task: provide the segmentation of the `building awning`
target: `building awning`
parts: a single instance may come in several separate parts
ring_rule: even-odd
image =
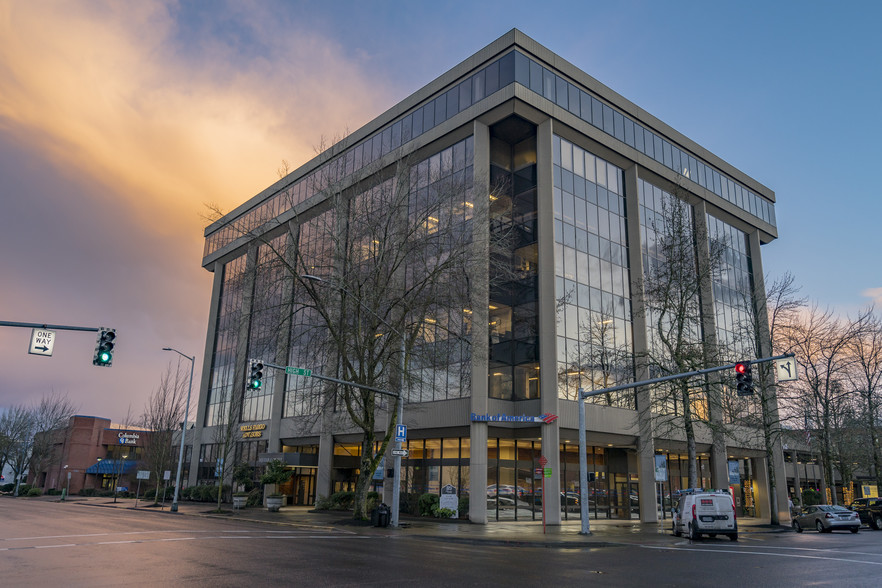
[[[107,475],[120,474],[120,475],[129,473],[137,467],[137,461],[131,460],[104,459],[89,467],[86,471],[87,474],[103,474]]]

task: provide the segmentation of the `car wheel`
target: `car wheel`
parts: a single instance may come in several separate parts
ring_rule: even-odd
[[[672,522],[672,532],[674,536],[679,537],[681,536],[681,533],[677,528],[676,522]]]
[[[729,537],[730,541],[734,542],[738,541],[738,537],[737,533],[729,535]]]
[[[859,531],[859,527],[856,527],[849,530],[854,534],[857,534]]]
[[[691,540],[696,541],[700,539],[700,534],[697,529],[693,524],[694,523],[690,523],[689,526],[689,536]]]
[[[816,528],[819,533],[824,533],[825,529],[822,522],[819,520],[817,521],[816,522]]]
[[[876,514],[872,520],[874,529],[878,530],[882,530],[882,515],[881,515]]]
[[[803,530],[801,526],[798,522],[799,521],[793,521],[792,526],[794,530],[798,533],[802,533],[804,531]]]

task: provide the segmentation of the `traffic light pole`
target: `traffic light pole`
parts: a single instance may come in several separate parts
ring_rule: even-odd
[[[32,328],[51,330],[64,330],[75,331],[98,332],[101,328],[89,327],[69,326],[33,323],[29,323],[5,321],[0,321],[0,326]]]
[[[587,392],[581,387],[578,392],[579,412],[580,493],[580,512],[582,520],[580,534],[591,535],[588,516],[586,438],[585,429],[585,409],[584,402],[586,398],[613,392],[680,379],[693,377],[735,368],[738,364],[757,364],[794,357],[795,353],[787,353],[782,355],[739,362],[711,368],[689,372],[674,374],[657,378],[635,382]]]

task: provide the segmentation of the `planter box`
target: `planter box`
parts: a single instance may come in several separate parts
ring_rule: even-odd
[[[240,509],[245,508],[247,503],[248,497],[246,496],[233,496],[233,505],[235,509]]]
[[[266,497],[266,503],[268,511],[273,512],[278,512],[282,505],[283,501],[283,497]]]

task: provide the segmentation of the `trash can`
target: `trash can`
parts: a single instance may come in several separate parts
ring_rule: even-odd
[[[379,527],[388,527],[390,518],[390,509],[386,504],[382,503],[379,506],[372,510],[371,519],[372,526]]]

